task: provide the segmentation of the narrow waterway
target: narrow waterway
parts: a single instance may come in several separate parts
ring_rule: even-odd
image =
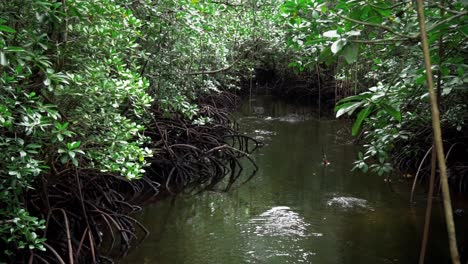
[[[381,176],[350,172],[359,147],[352,143],[348,122],[320,117],[313,109],[296,107],[264,97],[246,104],[239,119],[242,131],[265,142],[265,146],[253,155],[260,169],[257,175],[248,183],[227,193],[208,192],[195,196],[164,201],[146,207],[138,218],[150,230],[151,235],[124,259],[122,263],[214,264],[263,263],[267,264],[300,263],[335,264],[348,263],[417,263],[423,222],[425,204],[422,191],[418,196],[415,206],[409,206],[409,183],[394,180],[390,186]],[[447,245],[443,228],[434,228],[429,245],[427,263],[448,263]],[[444,227],[440,203],[436,200],[434,211],[433,226]],[[322,159],[324,152],[330,162],[330,166],[323,166]]]

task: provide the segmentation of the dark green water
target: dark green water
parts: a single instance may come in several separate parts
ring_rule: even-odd
[[[315,263],[319,264],[336,263],[417,263],[422,229],[425,203],[421,191],[414,206],[409,205],[409,184],[405,182],[393,182],[390,187],[380,176],[350,172],[358,149],[351,141],[349,126],[346,122],[329,119],[319,120],[311,109],[294,107],[281,102],[275,102],[267,98],[259,98],[244,108],[244,115],[239,122],[246,133],[263,140],[266,145],[253,155],[261,169],[253,180],[237,189],[227,193],[208,192],[197,196],[176,199],[174,203],[163,201],[146,207],[138,218],[151,232],[151,236],[133,250],[122,262],[127,263],[208,264],[269,263]],[[436,200],[433,222],[433,232],[428,252],[428,263],[447,263],[446,241],[440,203]],[[327,168],[322,165],[322,147],[331,163]]]

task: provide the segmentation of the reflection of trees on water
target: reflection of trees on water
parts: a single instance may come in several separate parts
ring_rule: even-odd
[[[251,135],[264,136],[266,145],[253,155],[261,169],[252,181],[228,193],[209,193],[177,200],[170,213],[160,241],[154,242],[144,254],[155,255],[155,248],[165,249],[154,259],[164,260],[160,263],[262,263],[397,263],[414,263],[407,248],[419,246],[419,231],[418,219],[422,219],[421,209],[411,213],[406,196],[390,192],[381,177],[350,172],[357,152],[357,147],[342,141],[342,134],[347,124],[340,121],[318,120],[310,117],[303,121],[293,122],[280,121],[289,113],[300,114],[286,106],[267,102],[262,115],[242,119],[242,127]],[[165,211],[158,209],[144,217],[146,226],[157,226]],[[327,205],[329,201],[339,202],[340,198],[354,198],[343,200],[350,206],[343,208]],[[327,168],[322,165],[323,149],[331,163]],[[253,101],[255,106],[260,105],[260,101]],[[434,238],[445,236],[436,234]]]

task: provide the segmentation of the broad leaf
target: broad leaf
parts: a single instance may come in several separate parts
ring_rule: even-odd
[[[401,122],[401,112],[393,107],[389,105],[384,103],[385,104],[381,104],[385,111],[398,121]]]
[[[17,31],[12,28],[4,25],[0,25],[0,31],[2,31],[10,33],[17,33],[15,32]]]
[[[370,106],[366,108],[361,110],[358,115],[356,120],[353,125],[352,130],[352,135],[355,136],[357,135],[364,120],[364,119],[368,117],[371,112],[372,108],[372,106]]]
[[[372,93],[367,92],[356,95],[352,96],[351,96],[341,99],[338,103],[338,104],[342,104],[342,103],[350,101],[363,100],[367,99],[372,97]],[[336,109],[335,110],[336,112]]]
[[[337,33],[337,30],[332,30],[330,31],[325,32],[322,34],[324,37],[333,38],[337,38],[341,36]]]
[[[335,111],[337,111],[336,116],[337,118],[346,113],[349,115],[353,113],[355,109],[356,109],[365,103],[361,101],[357,101],[359,102],[350,102],[339,105],[335,107]]]
[[[345,43],[348,42],[344,39],[340,39],[336,41],[332,44],[331,49],[332,53],[335,54],[339,52],[343,47],[343,46],[347,44]]]
[[[6,57],[4,52],[0,51],[0,65],[2,66],[6,66],[8,65],[8,61]]]
[[[5,48],[6,51],[13,52],[24,52],[25,50],[24,48],[13,46],[9,46]]]
[[[346,62],[349,64],[351,64],[357,61],[359,48],[359,45],[355,43],[351,43],[347,45],[346,45],[342,53],[345,58]]]

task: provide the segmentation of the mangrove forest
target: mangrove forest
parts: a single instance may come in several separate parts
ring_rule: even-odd
[[[331,264],[418,264],[468,263],[468,0],[72,0],[0,0],[0,264],[75,264],[110,263],[133,264],[233,264],[246,263],[269,264],[298,263]]]

